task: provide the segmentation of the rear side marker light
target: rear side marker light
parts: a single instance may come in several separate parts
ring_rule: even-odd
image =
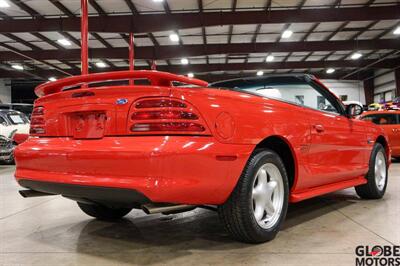
[[[198,118],[199,117],[195,114],[190,112],[182,111],[178,111],[167,110],[163,111],[152,111],[140,112],[136,112],[132,114],[132,120],[141,120],[160,119],[178,119],[193,120],[197,120]]]
[[[38,106],[40,107],[35,107],[32,112],[32,116],[39,115],[44,115],[44,107]]]
[[[131,127],[131,131],[134,132],[149,132],[153,131],[154,132],[166,131],[173,132],[171,131],[190,132],[201,132],[205,131],[205,128],[201,125],[195,123],[179,122],[169,122],[167,123],[141,123],[135,124]]]
[[[188,106],[187,105],[181,102],[173,100],[163,99],[155,99],[153,100],[143,100],[136,103],[135,107],[139,109],[144,108],[155,108],[170,107],[181,108],[185,108]]]

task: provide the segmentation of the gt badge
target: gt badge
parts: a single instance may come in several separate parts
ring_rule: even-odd
[[[128,101],[128,100],[123,98],[121,99],[117,99],[116,104],[119,105],[123,105],[129,102]]]

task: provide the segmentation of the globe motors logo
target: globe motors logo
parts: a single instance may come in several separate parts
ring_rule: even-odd
[[[357,258],[356,256],[355,266],[400,266],[400,246],[392,246],[386,245],[382,246],[378,245],[374,246],[365,246],[361,245],[356,247],[355,251]]]

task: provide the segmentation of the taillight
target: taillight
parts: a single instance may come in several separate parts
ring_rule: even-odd
[[[36,135],[39,134],[45,134],[45,121],[43,116],[44,114],[44,107],[40,106],[33,108],[31,119],[30,128],[30,134]]]
[[[132,119],[135,120],[139,120],[158,119],[180,119],[195,120],[199,117],[195,114],[190,112],[182,111],[167,110],[163,110],[161,111],[154,111],[140,112],[136,112],[132,114]]]
[[[141,123],[135,124],[131,127],[131,131],[136,132],[141,132],[158,131],[156,132],[165,131],[169,131],[173,132],[177,131],[198,132],[202,132],[206,130],[203,126],[196,123],[189,123],[185,122],[181,123],[177,122],[169,122],[167,123]]]
[[[175,134],[201,134],[203,135],[208,133],[204,122],[198,113],[190,104],[179,99],[169,98],[146,98],[138,101],[133,105],[133,109],[131,112],[129,130],[134,133],[140,134],[157,134],[171,132]]]
[[[44,115],[44,107],[40,106],[38,107],[33,108],[32,115],[32,116],[39,115]]]
[[[158,99],[154,100],[153,99],[149,100],[144,100],[137,102],[135,106],[137,109],[146,108],[156,108],[169,107],[182,108],[186,108],[187,106],[186,104],[179,101],[167,99]]]

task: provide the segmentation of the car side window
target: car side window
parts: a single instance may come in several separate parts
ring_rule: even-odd
[[[262,87],[258,87],[246,88],[245,90],[270,98],[278,99],[306,107],[330,113],[341,114],[328,99],[320,93],[314,88],[308,84],[278,84]]]
[[[362,118],[364,120],[370,121],[378,125],[388,125],[397,124],[396,114],[374,114],[372,115],[368,115]]]

